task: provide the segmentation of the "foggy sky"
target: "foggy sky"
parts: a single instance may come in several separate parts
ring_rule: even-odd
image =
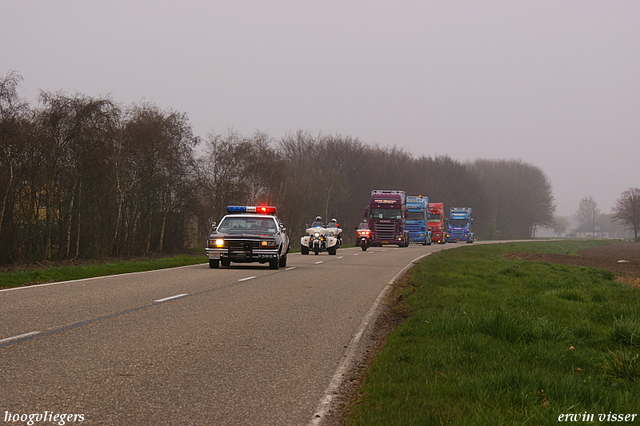
[[[559,215],[574,214],[582,197],[593,196],[602,212],[609,213],[616,199],[629,187],[640,187],[640,2],[636,0],[616,1],[449,1],[300,1],[255,0],[203,1],[78,0],[72,1],[3,0],[0,6],[0,76],[14,69],[24,78],[20,94],[35,107],[38,90],[93,96],[108,95],[123,105],[144,101],[187,114],[197,136],[234,129],[248,136],[259,130],[278,138],[301,129],[311,133],[350,136],[381,147],[396,146],[416,155],[447,155],[461,161],[483,158],[517,158],[542,168],[551,181]]]

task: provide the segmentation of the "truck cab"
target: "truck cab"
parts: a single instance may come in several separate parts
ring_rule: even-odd
[[[442,203],[429,203],[429,212],[428,227],[431,233],[432,242],[440,244],[444,244],[446,241],[445,225],[444,204]]]
[[[409,235],[409,242],[425,245],[431,245],[431,236],[427,222],[429,215],[428,205],[429,207],[428,197],[420,195],[418,196],[407,196],[407,206],[408,214],[406,220],[406,225]]]
[[[370,204],[365,210],[365,215],[368,219],[371,232],[371,246],[381,246],[387,244],[396,244],[400,247],[407,247],[409,243],[409,236],[406,227],[407,208],[406,201],[406,193],[403,191],[391,190],[373,190],[371,193]]]
[[[448,227],[447,236],[447,242],[453,242],[464,241],[468,243],[474,243],[474,234],[471,230],[473,219],[471,216],[472,210],[470,207],[452,207],[450,210],[450,214],[447,220]]]

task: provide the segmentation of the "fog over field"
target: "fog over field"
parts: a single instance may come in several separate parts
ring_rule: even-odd
[[[211,132],[225,133],[231,128],[248,135],[260,130],[277,139],[300,129],[311,133],[349,135],[366,143],[399,147],[418,156],[448,155],[461,162],[481,158],[517,158],[542,168],[551,181],[559,215],[572,215],[583,197],[592,196],[602,212],[608,213],[623,190],[640,186],[640,78],[640,3],[634,0],[606,1],[403,1],[209,1],[67,0],[53,2],[6,0],[2,3],[3,24],[0,28],[0,75],[14,70],[23,77],[20,94],[35,105],[39,90],[111,96],[115,102],[126,104],[145,101],[188,114],[195,133],[204,138]]]

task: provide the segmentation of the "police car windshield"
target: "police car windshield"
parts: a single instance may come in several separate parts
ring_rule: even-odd
[[[218,232],[227,233],[236,233],[270,235],[276,234],[277,230],[275,220],[271,218],[234,217],[225,217],[221,222],[217,229]]]

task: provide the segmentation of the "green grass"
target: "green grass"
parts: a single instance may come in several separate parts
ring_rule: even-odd
[[[125,260],[110,262],[98,262],[75,266],[60,266],[22,271],[0,273],[0,288],[8,288],[40,283],[55,282],[135,272],[177,267],[201,263],[205,263],[207,259],[204,255],[194,256],[185,255],[147,260]]]
[[[398,290],[407,301],[410,317],[397,328],[373,363],[361,392],[361,400],[353,406],[347,425],[556,425],[560,414],[587,414],[638,413],[640,397],[640,290],[615,281],[612,272],[598,269],[504,258],[503,254],[510,252],[540,252],[572,254],[580,248],[607,243],[596,241],[560,241],[485,245],[444,251],[428,257],[413,269],[409,286]]]

